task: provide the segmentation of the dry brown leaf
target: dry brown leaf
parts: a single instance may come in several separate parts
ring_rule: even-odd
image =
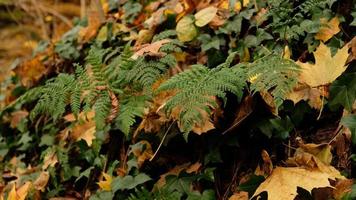
[[[30,87],[38,81],[39,81],[40,78],[47,73],[46,70],[46,68],[42,62],[40,56],[36,56],[36,57],[30,60],[26,61],[21,65],[15,69],[16,74],[19,75],[22,84],[26,87]]]
[[[287,159],[286,163],[292,166],[296,166],[306,168],[310,170],[317,171],[324,173],[326,173],[335,178],[341,179],[345,179],[346,178],[342,176],[339,171],[334,168],[334,167],[327,164],[320,160],[314,155],[310,153],[306,152],[301,148],[298,148],[295,153],[293,157]],[[327,157],[329,156],[324,156]]]
[[[87,42],[96,36],[100,26],[101,26],[100,17],[99,13],[96,11],[90,11],[88,14],[88,26],[81,29],[78,34],[78,40],[83,43]]]
[[[25,200],[28,194],[30,188],[32,184],[31,182],[27,181],[27,182],[17,189],[15,184],[13,184],[13,186],[11,190],[7,199],[8,200]]]
[[[308,104],[313,108],[320,110],[322,107],[322,96],[324,96],[323,91],[321,91],[320,87],[314,88],[312,88],[306,85],[301,85],[296,87],[295,87],[292,92],[287,95],[286,99],[292,100],[294,104],[298,104],[297,103],[302,100],[308,101]]]
[[[303,63],[298,61],[297,64],[301,66],[302,70],[301,72],[299,82],[305,83],[311,87],[316,87],[330,84],[332,82],[338,77],[346,70],[345,63],[347,59],[348,55],[348,51],[349,47],[346,45],[341,49],[338,50],[336,54],[332,58],[330,49],[325,45],[321,43],[314,53],[315,60],[315,64]]]
[[[45,155],[44,159],[44,163],[42,167],[43,170],[46,170],[49,166],[54,167],[57,162],[58,164],[58,159],[56,153],[57,152],[52,151],[50,152],[49,152]]]
[[[333,191],[333,197],[337,200],[341,200],[343,196],[347,193],[351,192],[351,188],[354,183],[354,180],[350,179],[345,179],[347,180],[341,180],[336,183],[335,188]]]
[[[186,172],[190,174],[193,173],[197,173],[201,167],[203,165],[199,162],[197,162],[189,166],[186,170]]]
[[[340,22],[338,17],[334,17],[329,21],[328,22],[326,18],[322,18],[320,19],[321,27],[318,32],[315,36],[315,39],[320,40],[324,42],[328,41],[331,38],[340,31],[340,30],[339,26]]]
[[[160,56],[165,55],[161,52],[159,52],[159,50],[161,47],[163,45],[170,42],[172,40],[168,39],[162,39],[164,40],[157,41],[153,43],[145,45],[142,46],[142,48],[135,52],[131,57],[132,59],[136,59],[140,56],[142,56],[148,53],[151,55]]]
[[[153,153],[151,145],[148,141],[144,140],[143,140],[138,143],[140,143],[143,145],[138,145],[142,148],[138,148],[132,149],[132,151],[134,155],[137,159],[137,162],[139,169],[145,161],[150,159],[153,155]]]
[[[12,112],[11,114],[11,118],[10,127],[15,128],[16,128],[19,123],[20,123],[22,119],[26,118],[29,114],[26,110],[20,110],[18,111]]]
[[[91,111],[87,112],[80,112],[78,116],[78,120],[81,121],[92,120],[94,118],[95,114],[95,112],[94,111]],[[77,120],[74,114],[72,113],[66,115],[62,118],[68,122],[73,122]]]
[[[354,60],[356,60],[356,36],[349,42],[349,46],[351,50],[351,54],[349,56],[347,60],[347,63],[349,63]]]
[[[48,172],[46,171],[42,171],[39,176],[34,182],[33,184],[35,189],[38,190],[39,190],[43,192],[45,191],[45,188],[49,180],[50,176]]]
[[[335,178],[333,175],[315,170],[309,170],[299,167],[292,167],[288,168],[284,167],[276,167],[273,171],[271,175],[258,187],[253,196],[256,196],[262,192],[267,190],[268,196],[268,200],[294,200],[297,194],[297,187],[301,187],[306,190],[310,192],[314,188],[326,187],[330,187],[329,179],[335,180]]]
[[[83,123],[80,123],[74,126],[71,133],[71,137],[76,141],[84,140],[87,144],[89,146],[93,145],[92,144],[92,141],[96,138],[95,135],[96,129],[95,122],[91,120]]]
[[[300,144],[300,148],[304,151],[309,153],[315,156],[316,157],[325,164],[330,165],[332,159],[331,146],[328,144],[327,143],[319,144],[307,143],[309,144]]]
[[[263,164],[262,165],[258,165],[255,171],[255,175],[267,176],[271,174],[273,170],[273,164],[269,155],[267,151],[266,150],[262,150],[261,155],[263,162]]]
[[[236,192],[231,196],[230,196],[228,200],[248,200],[249,198],[248,192],[242,191],[238,191],[240,192]]]

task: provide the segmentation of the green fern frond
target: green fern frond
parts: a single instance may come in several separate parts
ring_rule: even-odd
[[[174,108],[178,108],[180,111],[179,121],[183,128],[182,128],[184,132],[188,132],[192,129],[194,124],[201,122],[203,112],[205,112],[209,115],[212,109],[218,106],[213,97],[216,96],[226,101],[226,92],[230,92],[240,97],[242,96],[242,91],[245,85],[244,73],[242,68],[229,68],[221,66],[217,68],[210,69],[202,65],[193,65],[192,68],[174,76],[164,83],[158,88],[157,92],[168,90],[176,90],[178,91],[175,96],[171,97],[167,102],[164,108],[170,113]]]
[[[293,88],[296,85],[300,70],[300,67],[291,60],[283,58],[277,55],[270,55],[263,58],[252,63],[247,65],[247,74],[250,79],[251,85],[250,87],[253,92],[270,92],[274,98],[277,109],[281,105],[286,96]]]
[[[70,101],[71,94],[73,93],[73,89],[75,86],[75,78],[73,75],[65,74],[59,74],[59,76],[54,79],[50,79],[46,84],[46,85],[41,88],[40,92],[41,94],[39,98],[38,102],[34,108],[31,112],[31,119],[34,119],[38,115],[42,113],[48,114],[55,120],[62,116],[65,111],[66,106]]]
[[[110,93],[106,90],[102,90],[104,91],[99,91],[97,100],[96,100],[94,104],[95,116],[96,127],[98,131],[99,130],[104,129],[106,125],[106,120],[110,113],[111,105],[111,100],[109,94]]]
[[[130,129],[132,125],[136,122],[136,118],[138,117],[142,117],[144,113],[144,109],[146,106],[147,100],[149,99],[147,96],[143,95],[140,96],[132,95],[126,98],[122,99],[120,105],[120,109],[116,122],[117,127],[126,135],[130,134]]]

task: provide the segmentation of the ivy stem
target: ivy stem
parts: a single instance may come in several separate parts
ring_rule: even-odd
[[[168,134],[168,132],[169,132],[171,128],[174,123],[174,121],[173,121],[168,128],[165,133],[158,147],[153,155],[150,159],[149,161],[152,161],[155,157],[159,151],[165,139]]]

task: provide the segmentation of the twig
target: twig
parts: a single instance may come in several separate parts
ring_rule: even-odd
[[[55,10],[49,7],[46,7],[42,5],[37,6],[40,8],[42,12],[47,12],[51,14],[56,17],[62,21],[71,28],[72,26],[73,28],[73,25],[71,21],[66,17]]]
[[[318,116],[317,119],[318,121],[320,118],[323,110],[324,104],[324,94],[323,96],[324,92],[324,87],[322,87],[322,97],[321,108]]]
[[[168,128],[165,133],[159,145],[154,154],[150,159],[149,161],[152,161],[155,157],[160,149],[169,131],[174,123],[174,121],[173,121]]]

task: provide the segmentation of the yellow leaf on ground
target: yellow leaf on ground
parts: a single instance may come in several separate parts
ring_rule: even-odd
[[[324,42],[328,41],[331,38],[340,31],[340,30],[339,26],[340,22],[338,17],[334,17],[329,21],[328,22],[326,18],[322,18],[320,19],[321,27],[318,32],[315,36],[315,39],[320,40]]]
[[[84,28],[81,29],[78,34],[79,38],[78,38],[80,42],[87,42],[94,37],[95,37],[101,25],[99,14],[97,11],[90,11],[88,14],[88,26]]]
[[[153,43],[145,45],[143,45],[141,49],[140,49],[131,56],[132,59],[136,59],[140,56],[142,56],[147,53],[149,53],[151,55],[160,55],[163,53],[161,52],[160,54],[159,50],[162,46],[163,45],[170,42],[172,40],[168,39],[162,39],[164,40],[157,41]]]
[[[76,125],[72,130],[72,138],[76,140],[77,141],[83,140],[88,144],[86,145],[90,146],[92,145],[92,141],[96,138],[95,135],[96,129],[95,122],[93,121],[88,121],[84,123]]]
[[[138,143],[140,143],[143,145],[138,145],[138,148],[133,148],[132,151],[134,155],[137,159],[137,164],[139,168],[140,168],[145,161],[150,159],[153,155],[153,153],[151,145],[148,141],[144,140],[143,140]]]
[[[209,116],[208,113],[204,111],[201,111],[201,122],[199,123],[195,123],[192,129],[193,132],[199,135],[200,135],[209,131],[210,130],[214,129],[215,127],[210,118],[210,114]],[[180,126],[180,124],[177,125],[183,130],[183,127]]]
[[[298,61],[297,64],[301,66],[302,69],[300,77],[300,82],[305,83],[311,87],[316,87],[329,84],[335,80],[338,77],[346,70],[345,63],[347,59],[348,55],[348,46],[346,45],[341,49],[338,50],[336,54],[332,58],[330,49],[325,45],[321,43],[314,53],[315,60],[315,64],[303,63]]]
[[[11,118],[10,127],[14,128],[18,127],[17,126],[21,121],[23,119],[29,115],[30,114],[26,111],[24,110],[21,110],[17,111],[11,113]]]
[[[248,200],[249,198],[248,192],[242,191],[238,191],[240,192],[235,192],[231,197],[230,195],[229,200]]]
[[[206,25],[211,21],[212,21],[215,16],[216,16],[218,9],[216,7],[212,6],[205,8],[201,10],[194,15],[196,20],[195,22],[196,26],[201,27],[205,26]]]
[[[194,20],[190,17],[189,16],[185,16],[177,23],[176,30],[178,38],[181,42],[188,42],[192,40],[196,37],[198,33],[196,28],[194,24]]]
[[[32,185],[30,181],[28,181],[16,190],[16,185],[14,184],[8,196],[7,200],[25,200],[28,194],[29,190],[31,186]]]
[[[50,176],[48,172],[46,171],[42,171],[39,176],[34,182],[33,184],[35,189],[38,190],[39,190],[43,192],[45,191],[45,188],[49,180]]]
[[[259,186],[255,192],[254,196],[256,196],[265,190],[268,194],[268,200],[292,200],[296,197],[297,193],[297,187],[300,187],[310,192],[313,188],[326,187],[330,187],[329,179],[335,179],[335,177],[327,173],[322,172],[314,170],[309,170],[299,167],[292,167],[288,168],[284,167],[278,167],[273,170],[271,175]]]
[[[101,189],[107,191],[111,191],[111,189],[112,177],[109,175],[103,172],[102,174],[105,179],[106,180],[102,180],[97,183]]]
[[[44,163],[42,167],[43,170],[46,170],[49,166],[54,167],[57,162],[58,164],[58,159],[55,151],[50,151],[52,152],[47,153],[44,158]]]
[[[319,88],[312,88],[308,86],[304,85],[303,86],[297,87],[294,88],[292,92],[287,95],[286,99],[292,100],[294,104],[296,104],[300,101],[303,100],[308,101],[308,104],[313,108],[320,110],[322,107],[322,97],[323,95],[322,90],[321,92]]]
[[[248,5],[250,1],[248,0],[243,0],[243,7],[247,7],[247,5]]]

